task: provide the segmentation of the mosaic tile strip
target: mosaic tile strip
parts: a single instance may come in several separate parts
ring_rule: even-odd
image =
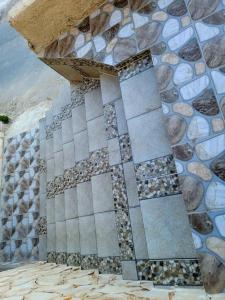
[[[126,190],[125,177],[124,179],[123,166],[121,165],[116,165],[112,167],[111,166],[111,170],[112,186],[113,190],[114,208],[117,209],[128,209],[128,199]]]
[[[67,264],[67,254],[66,252],[62,252],[60,253],[56,253],[56,263],[59,264]]]
[[[98,268],[100,273],[105,274],[103,273],[110,274],[122,274],[122,270],[121,261],[120,257],[109,257],[103,258],[99,257],[98,260]]]
[[[107,138],[109,139],[114,138],[118,136],[118,131],[116,115],[115,105],[113,104],[108,104],[104,106],[104,115],[106,130]]]
[[[80,253],[67,253],[67,265],[72,266],[80,266],[81,264],[81,257]]]
[[[37,227],[38,225],[37,232],[38,230],[38,235],[46,235],[47,233],[47,217],[40,217],[38,223]]]
[[[81,259],[81,269],[85,270],[92,269],[98,269],[98,259],[97,255],[87,255],[83,256],[82,254]]]
[[[57,253],[55,252],[48,252],[47,255],[47,262],[50,263],[56,263]]]
[[[128,134],[126,134],[119,137],[119,139],[120,149],[122,162],[124,163],[132,160],[132,151],[131,146],[130,139]]]
[[[39,169],[39,173],[42,174],[46,174],[47,173],[47,169],[46,160],[42,159],[39,159],[38,161]]]
[[[139,280],[148,280],[152,281],[156,285],[171,285],[186,286],[188,285],[193,286],[197,286],[202,285],[201,277],[200,268],[198,260],[191,260],[137,260],[137,268],[138,276]]]

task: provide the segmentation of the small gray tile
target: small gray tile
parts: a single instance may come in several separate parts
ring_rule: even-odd
[[[47,139],[46,142],[46,160],[53,158],[53,138],[49,138],[51,139]]]
[[[40,179],[40,194],[44,194],[46,193],[47,179],[47,175],[45,173],[41,173],[40,175],[39,173]]]
[[[132,280],[137,281],[138,279],[136,265],[136,261],[122,261],[122,272],[123,280]]]
[[[80,246],[79,229],[79,221],[77,217],[76,219],[74,219],[66,220],[66,224],[67,242],[67,253],[79,253],[80,251]]]
[[[121,93],[120,86],[118,78],[113,76],[107,75],[106,76],[105,74],[100,76],[101,87],[103,103],[104,105],[113,101],[119,98],[121,98]]]
[[[153,68],[151,68],[129,79],[122,82],[121,85],[122,96],[125,110],[126,120],[142,114],[153,110],[157,108],[161,107],[161,102],[159,94],[157,87],[156,80]]]
[[[141,207],[145,231],[148,250],[149,258],[152,259],[177,258],[196,258],[196,253],[193,244],[190,227],[187,216],[183,200],[181,195],[173,195],[175,196],[170,196],[141,201]]]
[[[44,139],[40,141],[40,159],[46,160],[46,139]]]
[[[97,118],[88,122],[87,124],[88,128],[89,144],[89,152],[90,152],[103,148],[107,146],[106,134],[105,127],[104,118],[105,117],[101,116]]]
[[[48,252],[55,251],[56,251],[56,225],[55,223],[53,224],[47,224],[47,248]]]
[[[86,120],[88,121],[96,118],[103,114],[103,106],[101,92],[100,86],[99,88],[93,90],[85,94],[85,102],[86,116]]]
[[[67,252],[67,244],[66,227],[66,222],[64,221],[60,222],[56,222],[56,252]]]
[[[87,128],[86,119],[85,104],[78,106],[73,109],[72,112],[73,131],[74,135],[75,134],[84,130]]]
[[[92,177],[91,181],[92,185],[93,203],[94,213],[100,212],[109,211],[114,209],[113,196],[112,190],[111,175],[110,173],[105,173],[100,175]]]
[[[55,175],[54,162],[54,158],[47,160],[47,181],[52,181],[54,179]]]
[[[46,139],[46,133],[45,129],[46,123],[46,119],[44,118],[42,119],[40,119],[39,122],[39,132],[40,140],[42,141]]]
[[[76,162],[89,158],[89,149],[88,138],[88,134],[87,130],[85,130],[81,132],[74,135],[75,154],[75,158]]]
[[[63,143],[67,143],[73,140],[73,131],[72,122],[72,118],[68,118],[70,119],[63,120],[62,123],[62,139]]]
[[[60,194],[55,196],[55,220],[56,222],[60,221],[64,221],[65,219],[65,201],[64,194]]]
[[[55,163],[55,176],[63,175],[64,171],[64,162],[63,157],[64,159],[63,155],[63,151],[58,151],[60,152],[56,152],[54,155]]]
[[[115,102],[115,106],[117,122],[118,133],[119,135],[123,135],[127,133],[128,132],[127,123],[124,110],[123,103],[122,99],[120,99]]]
[[[79,216],[83,216],[93,214],[93,208],[92,191],[91,182],[83,182],[85,183],[78,184],[77,187],[78,208],[78,214]]]
[[[53,142],[54,152],[57,152],[62,150],[62,130],[61,128],[56,130],[53,133]]]
[[[39,237],[39,260],[42,261],[46,261],[47,259],[47,235],[42,235],[40,236]]]
[[[51,125],[51,124],[53,121],[53,112],[54,111],[50,110],[46,112],[46,125]]]
[[[49,198],[51,199],[47,199],[47,223],[55,223],[55,198]]]
[[[171,153],[171,149],[170,144],[167,137],[164,126],[164,118],[161,107],[160,109],[151,112],[137,117],[132,119],[128,120],[128,126],[134,163],[136,163],[145,161],[160,157],[167,155]]]
[[[40,215],[41,217],[46,216],[47,216],[47,207],[46,198],[46,194],[40,194]]]
[[[114,256],[118,256],[120,255],[120,251],[118,241],[116,224],[115,219],[115,212],[113,211],[114,212],[110,212],[95,214],[96,233],[97,241],[98,256],[101,257]]]
[[[136,258],[139,259],[148,259],[148,253],[146,240],[144,227],[142,215],[140,207],[130,208],[130,217],[132,229],[134,246]]]
[[[80,217],[79,220],[80,241],[81,253],[81,255],[96,254],[97,254],[96,236],[95,225],[94,215],[92,215],[90,216]]]
[[[65,203],[65,218],[68,219],[76,218],[78,215],[78,207],[77,192],[76,188],[70,188],[72,189],[67,189],[64,191]]]
[[[63,150],[64,166],[64,170],[69,169],[75,166],[75,156],[74,141],[71,141],[71,142],[64,144],[63,145]]]
[[[114,138],[109,140],[108,141],[109,158],[109,163],[111,166],[117,164],[121,163],[121,156],[120,149],[119,140],[118,138]]]
[[[128,162],[123,164],[124,170],[125,181],[126,183],[127,193],[129,206],[135,206],[139,205],[138,193],[137,189],[137,185],[135,173],[133,162]]]

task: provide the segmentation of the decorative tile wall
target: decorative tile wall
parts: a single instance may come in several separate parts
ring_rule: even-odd
[[[39,257],[39,251],[38,247],[39,241],[39,223],[41,223],[40,229],[44,231],[44,221],[39,219],[39,207],[40,203],[39,194],[39,143],[39,129],[34,129],[29,132],[25,132],[15,137],[8,139],[5,144],[4,151],[4,155],[3,172],[4,176],[3,181],[3,185],[1,214],[2,230],[3,233],[1,243],[1,261],[12,261],[37,260]]]

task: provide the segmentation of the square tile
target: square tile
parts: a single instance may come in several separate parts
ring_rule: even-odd
[[[42,119],[40,119],[39,122],[39,133],[40,139],[41,141],[46,139],[46,133],[45,129],[46,123],[46,119],[44,118]]]
[[[55,251],[56,251],[56,225],[55,223],[53,224],[47,224],[47,248],[48,252]]]
[[[74,135],[75,134],[84,130],[87,128],[86,117],[85,106],[84,104],[79,106],[78,106],[73,109],[72,112],[73,131]]]
[[[46,216],[47,214],[47,209],[46,198],[46,194],[40,194],[40,216]]]
[[[99,88],[93,90],[85,94],[85,102],[86,116],[86,120],[88,121],[96,118],[103,114],[103,106],[101,92],[100,86]]]
[[[55,175],[54,162],[55,164],[54,158],[47,160],[47,181],[51,181],[54,180]]]
[[[47,235],[42,235],[40,236],[39,237],[39,260],[42,261],[46,261],[47,259]]]
[[[120,86],[118,78],[113,76],[107,75],[106,76],[105,74],[100,76],[101,88],[103,103],[104,105],[113,101],[119,98],[121,98],[121,93]]]
[[[122,99],[120,99],[115,102],[115,105],[116,115],[118,131],[119,135],[122,135],[127,133],[128,132],[127,123],[125,115],[123,103]]]
[[[40,179],[40,194],[45,194],[46,192],[47,177],[46,174],[42,173],[40,175],[39,173]]]
[[[171,150],[170,144],[167,137],[164,126],[164,118],[161,107],[160,109],[156,110],[129,120],[128,121],[128,126],[130,137],[132,151],[133,155],[133,159],[135,163],[141,162],[170,154]]]
[[[64,221],[60,222],[56,222],[56,252],[66,252],[67,250],[67,243],[66,226],[66,222]]]
[[[93,203],[94,213],[101,212],[109,211],[114,209],[113,194],[112,190],[111,175],[110,173],[105,173],[100,175],[92,177],[91,180],[92,185]]]
[[[55,176],[58,176],[63,175],[64,171],[64,160],[63,151],[58,151],[60,152],[56,152],[54,155],[55,163]]]
[[[130,218],[132,230],[133,238],[135,253],[137,259],[148,259],[148,253],[146,240],[144,227],[142,214],[140,206],[134,208],[130,208],[129,213],[130,211]]]
[[[92,215],[90,216],[80,217],[79,220],[80,241],[81,253],[81,255],[96,254],[97,254],[96,236],[95,225],[94,215]]]
[[[136,264],[136,261],[122,261],[122,272],[123,280],[132,280],[136,281],[138,280]]]
[[[114,139],[109,139],[108,142],[109,158],[109,163],[111,166],[117,164],[121,163],[121,155],[120,150],[119,139],[117,138],[112,138]]]
[[[76,188],[70,188],[72,189],[67,189],[64,191],[65,203],[65,217],[66,219],[70,219],[74,218],[78,216],[78,207],[77,192]]]
[[[77,162],[89,158],[89,149],[88,138],[88,134],[87,130],[85,130],[81,132],[74,135],[75,154],[75,161]]]
[[[142,114],[153,110],[157,108],[161,107],[161,102],[159,94],[157,87],[156,80],[153,68],[151,68],[134,76],[129,79],[122,82],[121,85],[122,96],[123,100],[126,118],[129,119]]]
[[[89,152],[90,152],[103,148],[107,146],[106,133],[105,127],[104,118],[105,117],[101,116],[97,118],[88,122],[87,124],[88,128],[89,144]]]
[[[63,145],[63,150],[64,166],[64,170],[69,169],[75,166],[75,156],[74,141],[71,141],[71,142],[64,144]]]
[[[136,178],[133,162],[128,162],[123,164],[124,170],[124,174],[126,186],[128,199],[129,206],[135,206],[139,205],[139,201],[138,194]]]
[[[60,221],[64,221],[65,219],[65,201],[64,194],[60,194],[55,196],[55,220],[56,222]]]
[[[42,140],[40,142],[40,159],[42,159],[46,160],[46,139]]]
[[[149,258],[152,259],[177,258],[196,258],[196,253],[193,244],[190,227],[187,216],[183,200],[181,195],[173,195],[175,196],[170,196],[141,201],[141,207],[148,250]]]
[[[57,152],[62,150],[62,130],[61,128],[56,130],[53,133],[53,144],[54,152]]]
[[[80,246],[79,227],[79,221],[77,217],[76,219],[74,219],[66,220],[66,224],[67,242],[67,253],[79,253],[80,251]]]
[[[72,122],[72,118],[68,118],[70,119],[63,120],[62,123],[62,139],[63,143],[67,143],[73,140],[73,131]]]
[[[49,198],[51,199],[47,199],[47,223],[55,223],[55,198]]]
[[[120,251],[118,241],[117,231],[115,217],[115,213],[114,211],[112,212],[101,213],[95,214],[96,233],[97,241],[98,256],[101,257],[114,256],[118,256],[120,255]]]
[[[46,158],[47,160],[53,158],[53,138],[49,138],[51,139],[47,139],[46,142]]]
[[[92,189],[91,182],[83,182],[85,183],[78,184],[77,186],[77,190],[78,208],[78,214],[79,216],[83,216],[93,214],[93,206],[92,193]]]

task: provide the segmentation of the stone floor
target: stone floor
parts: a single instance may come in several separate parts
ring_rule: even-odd
[[[151,282],[129,281],[122,280],[121,276],[117,275],[99,275],[96,270],[85,270],[81,271],[79,268],[62,265],[50,264],[43,262],[33,264],[25,265],[12,270],[5,271],[0,273],[0,299],[9,300],[59,300],[57,299],[70,300],[86,299],[111,300],[115,299],[122,300],[210,300],[225,300],[224,294],[210,296],[206,294],[202,288],[191,288],[187,289],[179,288],[166,288],[154,287]]]

